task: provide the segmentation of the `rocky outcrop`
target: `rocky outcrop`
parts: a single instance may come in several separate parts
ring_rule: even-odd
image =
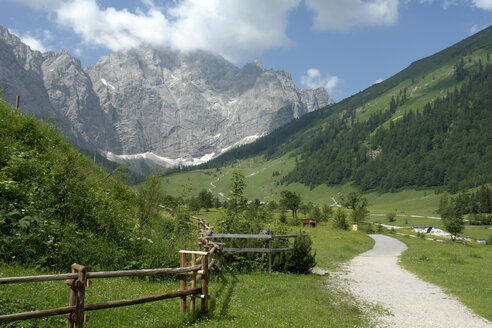
[[[195,163],[209,159],[236,144],[253,141],[292,120],[333,102],[324,89],[302,90],[296,88],[289,73],[263,68],[260,62],[256,61],[239,68],[218,55],[203,51],[182,52],[166,48],[140,47],[122,51],[100,58],[97,63],[83,70],[79,61],[65,51],[41,53],[33,51],[5,29],[0,27],[0,88],[5,88],[3,96],[8,102],[13,102],[16,95],[21,95],[21,106],[23,110],[38,117],[56,120],[68,136],[83,147],[98,150],[114,160],[122,161],[138,155],[142,158],[159,158],[159,164],[169,165]]]

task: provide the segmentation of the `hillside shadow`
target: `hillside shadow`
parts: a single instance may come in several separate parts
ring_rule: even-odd
[[[236,286],[239,280],[236,276],[227,266],[223,264],[222,269],[227,271],[227,275],[223,272],[219,277],[219,285],[210,302],[210,309],[212,313],[219,305],[220,307],[219,312],[221,316],[227,316],[228,314],[231,298],[234,292]],[[217,302],[218,299],[223,299],[220,306]]]

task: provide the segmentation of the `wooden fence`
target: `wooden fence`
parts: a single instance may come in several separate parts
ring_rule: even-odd
[[[212,242],[211,243],[222,246],[225,246],[224,239],[268,239],[268,248],[230,248],[224,247],[222,248],[223,252],[249,252],[268,253],[269,259],[269,275],[271,275],[272,269],[272,253],[290,251],[294,248],[273,248],[272,243],[273,239],[288,238],[294,238],[298,236],[296,234],[292,234],[276,235],[272,233],[268,234],[216,234],[212,233],[205,238],[208,239],[221,239],[223,242],[220,243]],[[302,236],[308,236],[304,231]]]
[[[288,251],[293,250],[293,248],[272,248],[272,239],[289,238],[294,238],[298,236],[295,234],[276,235],[272,233],[266,234],[225,234],[221,233],[217,234],[213,234],[213,227],[209,226],[204,219],[197,217],[191,217],[198,221],[197,226],[199,234],[199,245],[200,249],[208,249],[210,245],[222,247],[222,252],[250,252],[269,253],[269,273],[271,276],[272,266],[272,253]],[[225,239],[269,239],[268,248],[229,248],[225,247]],[[307,236],[307,234],[304,230],[302,236]],[[214,241],[214,239],[221,239],[221,242]],[[219,262],[222,258],[222,253],[218,260]],[[218,266],[220,267],[220,261]]]
[[[199,236],[199,251],[180,250],[180,268],[167,268],[132,270],[96,272],[89,272],[85,266],[77,264],[71,265],[72,273],[16,277],[0,278],[0,285],[5,284],[65,280],[66,284],[70,287],[69,302],[68,306],[44,310],[11,314],[0,315],[0,323],[4,322],[40,318],[57,315],[65,315],[67,319],[67,328],[82,328],[88,318],[85,312],[133,305],[173,298],[180,298],[180,312],[186,312],[187,302],[186,298],[190,295],[190,312],[195,311],[195,301],[197,297],[201,299],[201,311],[203,315],[208,315],[208,294],[209,272],[216,272],[216,279],[221,273],[222,251],[233,252],[261,252],[269,254],[269,271],[271,275],[272,253],[292,250],[292,248],[272,248],[272,240],[278,238],[293,238],[298,235],[250,234],[214,234],[213,229],[203,218],[191,217],[196,220]],[[115,300],[91,304],[85,304],[85,289],[90,286],[90,279],[102,278],[164,275],[165,274],[176,274],[180,276],[180,290],[124,300]],[[224,240],[229,238],[250,239],[269,239],[269,248],[224,248]],[[213,241],[222,238],[222,242]],[[200,279],[200,287],[196,286]],[[187,277],[191,277],[189,283]]]
[[[67,307],[4,315],[0,315],[0,322],[32,319],[64,314],[67,318],[67,328],[81,328],[88,318],[84,312],[132,305],[180,297],[180,312],[186,312],[186,297],[190,295],[190,311],[195,311],[195,298],[199,297],[201,301],[201,310],[204,315],[208,315],[208,302],[209,296],[208,291],[209,271],[221,272],[217,269],[219,262],[214,258],[221,253],[220,245],[215,245],[207,251],[180,251],[180,268],[168,268],[95,272],[88,272],[87,268],[78,264],[71,265],[72,273],[18,277],[0,278],[0,284],[6,284],[47,281],[66,280],[66,284],[70,287],[69,303]],[[146,276],[160,275],[165,274],[176,274],[180,276],[180,290],[176,291],[130,299],[110,301],[92,304],[85,304],[85,290],[91,284],[89,279],[100,278]],[[191,255],[191,262],[187,261],[187,255]],[[187,282],[187,276],[191,276],[191,282]],[[197,280],[202,284],[197,288]]]

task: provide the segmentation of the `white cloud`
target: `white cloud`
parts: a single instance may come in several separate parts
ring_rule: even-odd
[[[472,26],[469,31],[469,34],[474,34],[480,30],[480,27],[479,29],[478,24],[477,26],[476,24]]]
[[[166,45],[166,38],[169,34],[169,23],[162,13],[151,6],[146,13],[138,9],[136,13],[132,13],[125,9],[119,11],[113,8],[101,9],[95,0],[74,0],[63,5],[56,12],[56,20],[61,26],[70,28],[76,33],[80,35],[85,42],[102,46],[110,49],[114,51],[132,47],[141,43]]]
[[[311,68],[306,71],[306,75],[301,76],[301,84],[305,87],[311,89],[319,88],[320,87],[324,87],[329,93],[339,84],[340,80],[337,76],[333,76],[327,73],[324,78],[319,70],[315,68]]]
[[[454,5],[458,5],[460,3],[472,4],[472,6],[480,9],[492,11],[492,0],[442,0],[443,4],[443,8],[446,9]],[[420,0],[420,4],[427,3],[431,3],[435,1],[433,0]]]
[[[41,40],[37,39],[36,38],[29,35],[25,35],[20,37],[21,41],[27,45],[33,50],[35,50],[43,52],[47,51],[47,49],[43,44]]]
[[[271,48],[286,46],[292,44],[285,33],[287,22],[287,15],[288,11],[298,6],[300,0],[273,0],[267,1],[261,0],[235,1],[227,0],[221,1],[185,0],[178,6],[170,9],[169,12],[173,19],[172,29],[171,44],[179,49],[204,49],[217,51],[229,59],[237,60],[244,56],[253,55]]]
[[[62,6],[66,1],[62,0],[11,0],[10,1],[22,4],[30,7],[36,10],[41,10],[50,11],[55,10]]]
[[[398,10],[399,0],[373,0],[369,1],[355,0],[341,0],[337,1],[315,0],[306,0],[306,4],[310,10],[314,11],[314,29],[327,30],[331,29],[340,30],[344,30],[360,26],[366,26],[389,25],[394,24],[398,18]]]
[[[383,82],[383,79],[382,78],[378,78],[373,84],[373,85],[376,84]]]
[[[286,35],[287,15],[290,10],[298,6],[301,0],[189,0],[171,1],[168,8],[158,6],[151,0],[141,0],[142,7],[132,12],[127,9],[102,8],[96,0],[12,0],[29,6],[35,9],[49,11],[60,26],[70,29],[80,36],[85,43],[98,45],[115,51],[143,44],[167,46],[183,50],[201,49],[214,51],[233,61],[239,61],[272,48],[287,46],[292,43]]]
[[[492,12],[492,0],[473,0],[473,2],[474,6],[480,9],[487,10],[491,10]]]
[[[472,26],[469,30],[470,31],[468,31],[470,35],[472,35],[486,28],[488,26],[484,25],[486,26],[480,26],[476,24]]]
[[[51,41],[53,37],[51,33],[47,30],[37,30],[34,34],[30,32],[24,33],[19,32],[15,29],[9,29],[11,32],[19,37],[23,43],[27,45],[33,50],[44,52],[49,50],[49,47],[45,44],[50,41]]]
[[[456,0],[444,0],[443,3],[443,7],[446,11],[449,7],[456,5],[458,5],[458,4]]]

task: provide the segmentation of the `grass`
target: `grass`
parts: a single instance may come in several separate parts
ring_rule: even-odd
[[[432,216],[436,216],[436,212],[441,194],[437,194],[432,190],[428,189],[422,190],[412,190],[410,189],[392,193],[379,194],[374,192],[366,195],[369,201],[369,208],[372,213],[384,213],[395,212],[399,214],[419,215]]]
[[[262,201],[280,200],[280,191],[285,189],[295,192],[301,195],[303,202],[312,202],[319,205],[333,205],[332,197],[339,201],[341,195],[354,189],[348,184],[332,186],[322,185],[312,189],[299,183],[294,183],[284,186],[279,184],[280,179],[291,171],[294,165],[295,159],[284,156],[271,161],[265,161],[262,157],[241,161],[240,165],[246,178],[245,194],[249,200],[258,199]],[[395,211],[400,214],[436,216],[436,210],[441,196],[430,189],[414,190],[409,189],[393,193],[381,194],[374,192],[365,195],[369,201],[369,210],[373,213],[387,213]],[[176,196],[182,193],[183,185],[189,185],[192,189],[191,193],[197,195],[202,189],[211,190],[214,195],[224,200],[228,195],[233,167],[229,166],[216,170],[200,170],[172,175],[164,178],[164,187],[167,193]],[[274,176],[273,172],[279,172],[279,176]]]
[[[374,215],[370,217],[368,221],[373,222],[403,227],[410,227],[414,225],[431,225],[436,228],[444,230],[444,225],[440,219],[431,219],[426,217],[422,218],[416,218],[408,216],[396,216],[395,221],[391,222],[384,216],[374,216]],[[492,230],[488,229],[490,226],[482,226],[470,225],[466,224],[463,232],[459,235],[462,237],[466,237],[471,238],[477,240],[487,240],[492,237]],[[414,234],[411,230],[405,230],[399,230],[402,232]]]
[[[274,273],[270,276],[264,272],[254,272],[247,274],[234,274],[226,270],[223,278],[217,282],[210,282],[210,314],[208,318],[179,313],[178,300],[174,299],[115,309],[88,312],[90,319],[85,327],[184,327],[188,326],[203,327],[358,327],[370,326],[366,316],[360,311],[360,307],[350,295],[339,289],[326,287],[326,277],[312,275],[297,275],[281,273]],[[30,283],[0,286],[0,314],[11,313],[67,306],[69,288],[63,282]],[[329,225],[322,225],[317,228],[307,230],[313,241],[313,247],[316,251],[318,265],[324,268],[336,269],[339,263],[350,259],[372,247],[374,241],[362,232],[349,232],[332,229]],[[93,284],[86,292],[86,303],[91,303],[149,295],[178,289],[179,281],[150,282],[142,279],[120,278],[93,279]],[[0,327],[62,327],[66,322],[62,315],[48,318],[0,324]],[[0,264],[0,277],[42,274],[47,272],[10,264]],[[208,217],[220,218],[220,212],[210,210]]]
[[[467,246],[450,242],[437,242],[407,237],[395,236],[407,244],[408,249],[402,253],[400,263],[406,269],[417,274],[425,280],[442,287],[446,293],[454,295],[464,304],[483,317],[492,320],[492,278],[492,247],[488,246],[475,244]]]
[[[219,283],[212,297],[214,304],[211,320],[203,323],[203,327],[342,327],[367,326],[366,319],[355,302],[344,292],[326,288],[325,283],[326,278],[310,275],[275,274],[269,276],[264,273],[253,273],[247,275],[227,276],[227,281]]]
[[[313,242],[313,247],[316,251],[316,257],[318,266],[328,269],[336,269],[340,263],[347,261],[359,254],[372,248],[374,244],[374,240],[368,237],[365,233],[360,231],[356,232],[337,230],[330,227],[328,222],[328,225],[320,225],[316,228],[306,229],[307,233],[310,235]]]
[[[465,226],[465,231],[463,232],[463,236],[481,240],[487,240],[492,237],[492,230],[488,229],[488,228],[492,226],[467,226],[469,225]]]
[[[396,216],[393,222],[389,222],[386,216],[371,216],[369,221],[379,223],[397,226],[405,227],[409,227],[415,225],[430,225],[441,228],[443,226],[441,220],[432,219],[428,218],[417,218],[406,216]]]

